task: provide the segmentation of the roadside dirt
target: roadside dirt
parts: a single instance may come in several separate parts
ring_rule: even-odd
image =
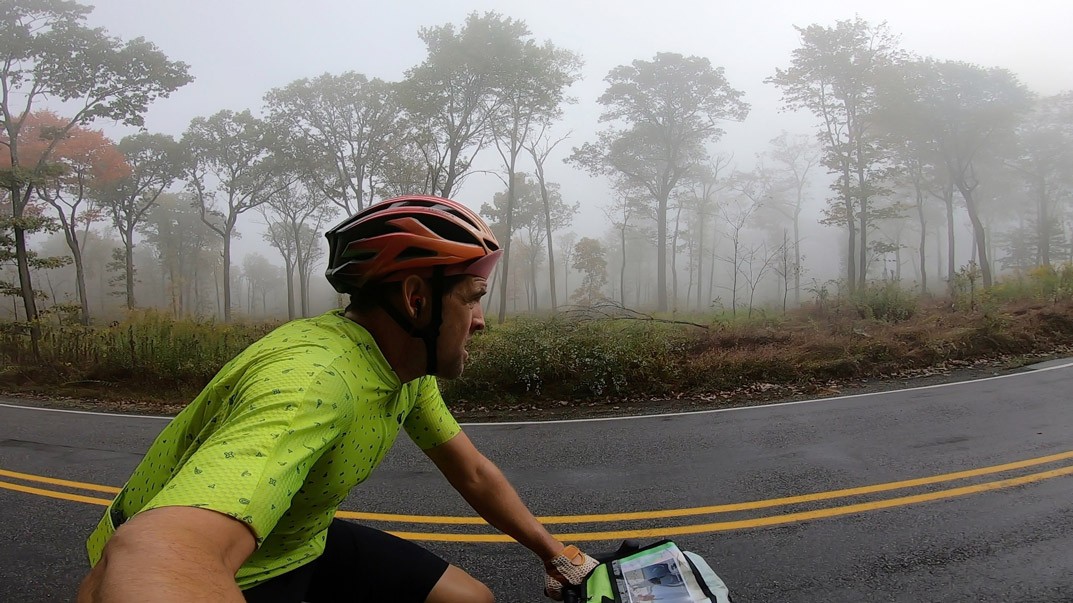
[[[759,382],[731,391],[702,394],[682,394],[675,397],[595,399],[586,401],[544,400],[537,402],[497,403],[493,400],[451,402],[452,411],[460,422],[485,422],[578,419],[695,411],[759,405],[790,401],[888,391],[969,380],[1020,372],[1030,365],[1073,355],[1073,350],[1063,349],[1054,353],[1005,356],[973,361],[950,361],[937,366],[895,373],[881,379],[849,379],[790,386]],[[168,400],[166,392],[158,392],[159,400],[142,400],[120,391],[104,391],[104,395],[71,393],[67,390],[53,390],[39,386],[31,390],[0,391],[0,397],[11,403],[52,408],[150,415],[175,415],[186,404],[185,400]]]

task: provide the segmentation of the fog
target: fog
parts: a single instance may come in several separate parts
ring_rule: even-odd
[[[786,268],[792,233],[775,206],[786,202],[785,175],[757,173],[757,168],[776,169],[772,141],[783,133],[807,137],[819,153],[823,121],[814,111],[785,109],[785,88],[767,81],[791,67],[794,50],[802,46],[801,28],[858,19],[890,32],[900,50],[918,57],[1009,70],[1032,96],[1032,103],[1073,89],[1073,39],[1066,30],[1073,21],[1073,3],[1058,1],[1025,2],[1016,13],[1000,3],[826,1],[729,3],[670,1],[660,2],[342,2],[110,0],[98,2],[85,22],[124,40],[143,36],[171,60],[187,63],[193,81],[150,104],[139,129],[102,118],[86,125],[115,141],[139,132],[183,137],[193,120],[229,110],[269,119],[265,95],[300,79],[353,72],[397,83],[429,56],[419,30],[451,24],[461,29],[469,14],[491,12],[525,23],[537,43],[549,42],[583,60],[550,133],[563,138],[543,167],[566,205],[577,204],[577,215],[550,237],[556,248],[557,305],[592,302],[595,296],[574,295],[586,277],[585,269],[562,265],[573,241],[592,238],[602,243],[607,280],[596,284],[602,297],[641,310],[780,309],[824,290],[846,289],[847,266],[859,261],[848,249],[846,223],[821,224],[825,208],[837,203],[836,170],[814,161],[802,185],[799,245],[802,258],[796,286]],[[683,180],[672,191],[665,237],[678,251],[668,253],[665,285],[670,301],[660,302],[653,200],[633,218],[634,230],[616,228],[616,203],[639,192],[614,188],[615,174],[594,175],[576,160],[564,162],[610,127],[627,130],[628,124],[599,120],[608,107],[600,103],[611,70],[635,61],[652,61],[660,52],[707,59],[750,107],[745,119],[720,119],[722,134],[703,141],[706,162],[720,167],[710,206],[695,205],[697,186]],[[1013,151],[998,153],[991,142],[972,167],[987,238],[978,249],[964,197],[956,196],[950,231],[938,184],[920,216],[912,206],[909,180],[876,175],[874,182],[885,190],[877,207],[901,202],[899,217],[875,220],[864,229],[870,241],[887,241],[889,246],[864,249],[857,276],[869,282],[896,282],[919,291],[926,270],[931,292],[942,292],[951,273],[989,253],[996,277],[1040,263],[1040,253],[1052,263],[1071,260],[1071,165],[1059,168],[1045,220],[1054,225],[1054,250],[1022,252],[1033,258],[1010,260],[1023,245],[1009,233],[1033,230],[1039,218],[1031,185],[1017,180]],[[231,254],[232,307],[238,315],[279,317],[323,311],[339,302],[321,277],[324,259],[311,260],[308,304],[296,291],[289,309],[280,253],[263,239],[268,219],[255,209],[239,215]],[[145,232],[138,232],[134,249],[137,305],[168,308],[177,314],[222,315],[221,269],[208,269],[180,287]],[[493,314],[549,310],[548,259],[538,232],[517,229],[505,298],[494,291],[488,302]],[[104,219],[82,227],[88,304],[95,320],[120,317],[123,300],[112,253],[120,238]],[[452,190],[452,196],[478,212],[506,190],[503,159],[487,136],[464,180]],[[49,294],[43,305],[79,300],[73,267],[34,270],[34,286]],[[36,233],[30,242],[44,256],[69,254],[63,235]],[[189,179],[177,178],[168,190],[172,204],[191,204]],[[52,97],[38,100],[34,108],[68,114],[78,107]],[[918,258],[920,219],[928,221],[924,260]],[[25,312],[14,295],[2,310],[8,317]],[[4,263],[2,280],[18,284],[12,261]],[[533,175],[533,163],[523,152],[516,170]],[[321,223],[319,233],[344,216],[341,210]],[[185,305],[177,308],[175,289],[184,287]],[[535,269],[525,263],[532,242]],[[949,232],[957,241],[949,258]]]

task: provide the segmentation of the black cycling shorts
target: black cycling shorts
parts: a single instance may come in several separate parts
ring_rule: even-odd
[[[248,603],[324,603],[337,601],[423,603],[449,566],[447,562],[417,544],[356,523],[334,519],[328,529],[324,553],[314,561],[243,591]]]

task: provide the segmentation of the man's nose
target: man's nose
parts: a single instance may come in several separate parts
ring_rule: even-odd
[[[471,324],[471,333],[485,329],[485,323],[482,305],[478,303],[474,311]]]

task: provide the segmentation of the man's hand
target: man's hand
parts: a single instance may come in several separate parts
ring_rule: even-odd
[[[562,589],[564,584],[577,585],[581,584],[585,579],[599,564],[596,560],[582,552],[575,545],[568,545],[559,554],[545,561],[545,595],[557,601],[562,600]]]

